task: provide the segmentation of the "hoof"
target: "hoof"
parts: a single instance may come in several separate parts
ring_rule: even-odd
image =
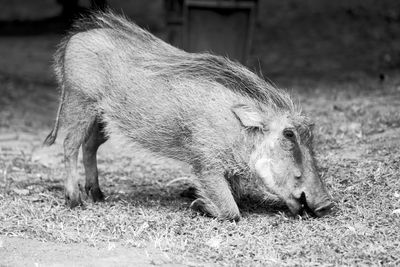
[[[190,206],[191,209],[197,212],[199,212],[203,214],[210,215],[206,208],[206,204],[204,200],[199,198],[193,201]]]
[[[100,189],[99,187],[85,186],[85,188],[86,194],[92,198],[93,202],[99,202],[104,201],[104,195]]]
[[[65,196],[65,201],[67,206],[72,209],[78,206],[82,206],[83,204],[82,200],[81,199],[80,194],[76,195],[75,193],[73,196],[69,196],[67,193]]]
[[[92,200],[95,202],[99,202],[104,201],[104,195],[100,189],[98,188],[92,188],[94,189],[90,190],[90,193],[92,197]]]
[[[72,209],[78,206],[83,206],[82,196],[84,195],[82,189],[83,189],[80,184],[78,184],[74,187],[70,188],[66,188],[65,193],[65,199],[66,205]]]
[[[236,222],[240,221],[241,217],[240,213],[238,211],[234,211],[228,212],[230,211],[220,212],[219,210],[213,203],[205,199],[199,198],[197,199],[191,203],[190,208],[205,215],[222,220],[234,221]]]
[[[229,217],[222,218],[220,219],[227,220],[237,222],[239,222],[241,219],[241,215],[239,214],[234,214],[232,215],[227,216]]]

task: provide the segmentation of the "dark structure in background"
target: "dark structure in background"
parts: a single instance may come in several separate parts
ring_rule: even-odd
[[[30,1],[28,0],[16,0],[15,3],[10,4],[10,7],[6,7],[3,3],[0,3],[1,8],[6,12],[3,13],[17,15],[18,6],[23,12],[21,13],[30,13],[26,10],[32,9],[36,11],[31,13],[41,13],[44,15],[39,18],[35,19],[34,18],[22,19],[17,16],[13,17],[8,15],[8,19],[4,20],[4,16],[0,12],[0,35],[30,35],[54,33],[61,33],[68,30],[75,18],[92,10],[105,10],[107,6],[107,0],[86,0],[86,6],[82,6],[82,1],[76,0],[35,0]],[[48,15],[50,9],[58,9],[61,11],[58,14]]]
[[[183,46],[183,39],[182,35],[183,27],[183,20],[184,0],[165,0],[166,17],[166,21],[168,26],[168,41],[172,44],[176,45],[177,47],[182,48]]]
[[[81,8],[79,6],[79,0],[57,0],[57,1],[61,6],[62,4],[62,12],[61,16],[67,19],[71,19],[72,18],[81,12],[82,12]],[[91,7],[92,9],[105,10],[107,6],[107,1],[105,0],[90,0]]]
[[[160,0],[160,9],[163,9],[164,23],[167,27],[166,42],[190,52],[201,52],[208,51],[228,57],[246,64],[248,59],[252,42],[258,0]],[[0,33],[13,35],[24,34],[35,34],[67,31],[75,18],[92,10],[103,10],[110,9],[125,13],[125,9],[118,7],[118,2],[110,0],[86,0],[86,6],[82,6],[84,0],[52,0],[62,8],[59,15],[38,20],[18,21],[0,21]],[[159,14],[152,14],[151,10],[145,10],[138,7],[137,13],[147,14],[149,16],[156,16]],[[123,4],[127,6],[131,4],[137,8],[137,3],[132,0],[128,0]],[[138,17],[132,16],[133,21],[137,21]],[[24,1],[20,1],[22,7]]]
[[[251,46],[255,19],[255,13],[257,1],[209,0],[166,0],[167,18],[167,23],[169,30],[168,41],[174,45],[190,52],[196,52],[209,51],[235,59],[245,64],[249,55]]]
[[[191,48],[191,44],[185,49],[209,50],[244,61],[240,55],[231,54],[232,48],[245,47],[246,41],[249,45],[252,38],[251,56],[247,58],[246,65],[272,79],[282,81],[282,77],[297,77],[301,79],[308,77],[322,79],[335,79],[339,76],[352,77],[355,70],[379,76],[382,81],[386,79],[388,71],[398,70],[400,63],[400,1],[392,0],[350,0],[330,1],[310,0],[306,1],[290,0],[281,1],[269,0],[186,0],[122,0],[5,0],[0,0],[0,36],[18,36],[62,34],[68,29],[75,14],[84,13],[95,8],[103,9],[107,4],[117,12],[123,12],[139,25],[152,32],[161,38],[179,47],[184,48],[183,36],[185,25],[189,25],[191,38],[198,47]],[[237,5],[241,2],[248,2],[254,6],[253,22],[257,27],[252,26],[255,34],[251,34],[251,25],[246,25],[245,18],[238,23],[242,28],[235,26],[227,26],[230,17],[236,17],[236,10],[231,8],[229,12],[220,5]],[[202,16],[198,16],[198,28],[203,31],[198,34],[190,21],[195,17],[190,17],[189,13],[195,15],[202,11]],[[230,39],[219,27],[226,27],[240,40]],[[199,41],[209,42],[206,37],[199,37],[200,34],[215,36],[205,49]],[[205,8],[200,6],[203,2],[214,7]],[[212,47],[215,43],[221,47],[222,51]],[[209,24],[213,31],[203,29]],[[192,8],[186,6],[193,2]],[[216,20],[212,24],[212,16]],[[246,35],[246,28],[250,30]],[[219,5],[219,9],[214,6]]]
[[[168,34],[167,41],[176,46],[184,49],[190,52],[196,52],[209,51],[235,59],[245,64],[249,55],[251,46],[257,0],[165,0],[164,5],[166,17],[166,23],[168,27]],[[63,6],[62,11],[62,18],[71,19],[81,12],[78,4],[78,0],[56,0]],[[107,6],[107,0],[91,0],[91,9],[105,10]]]

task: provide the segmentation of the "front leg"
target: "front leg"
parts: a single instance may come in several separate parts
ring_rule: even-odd
[[[194,201],[191,205],[192,208],[204,212],[213,217],[218,218],[224,220],[230,220],[239,221],[241,216],[237,205],[231,192],[230,187],[223,174],[208,173],[204,173],[199,176],[200,184],[199,193],[198,191],[199,198]]]

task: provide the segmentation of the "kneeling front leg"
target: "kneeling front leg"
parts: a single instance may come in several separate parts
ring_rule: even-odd
[[[205,173],[207,174],[201,174],[200,181],[199,198],[194,201],[191,205],[192,209],[199,210],[213,217],[218,218],[224,220],[230,220],[239,221],[241,216],[237,205],[231,192],[230,187],[228,183],[223,174]]]

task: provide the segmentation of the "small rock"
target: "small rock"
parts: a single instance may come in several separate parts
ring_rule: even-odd
[[[210,239],[206,242],[206,244],[207,246],[217,249],[219,248],[222,241],[219,237],[214,237]]]
[[[396,210],[392,211],[392,214],[400,215],[400,209],[394,209]]]
[[[116,243],[112,242],[109,242],[108,245],[107,249],[109,250],[107,251],[111,251],[115,249],[116,247]]]
[[[355,228],[355,227],[348,225],[347,224],[347,228],[352,232],[356,233],[357,232]]]
[[[19,195],[23,195],[25,196],[29,194],[30,192],[29,190],[25,189],[20,189],[16,188],[12,190],[14,191],[14,192]]]
[[[344,123],[339,126],[339,129],[343,132],[348,134],[357,136],[358,138],[362,138],[363,134],[362,131],[362,127],[361,123],[355,122],[352,122],[348,123]]]

